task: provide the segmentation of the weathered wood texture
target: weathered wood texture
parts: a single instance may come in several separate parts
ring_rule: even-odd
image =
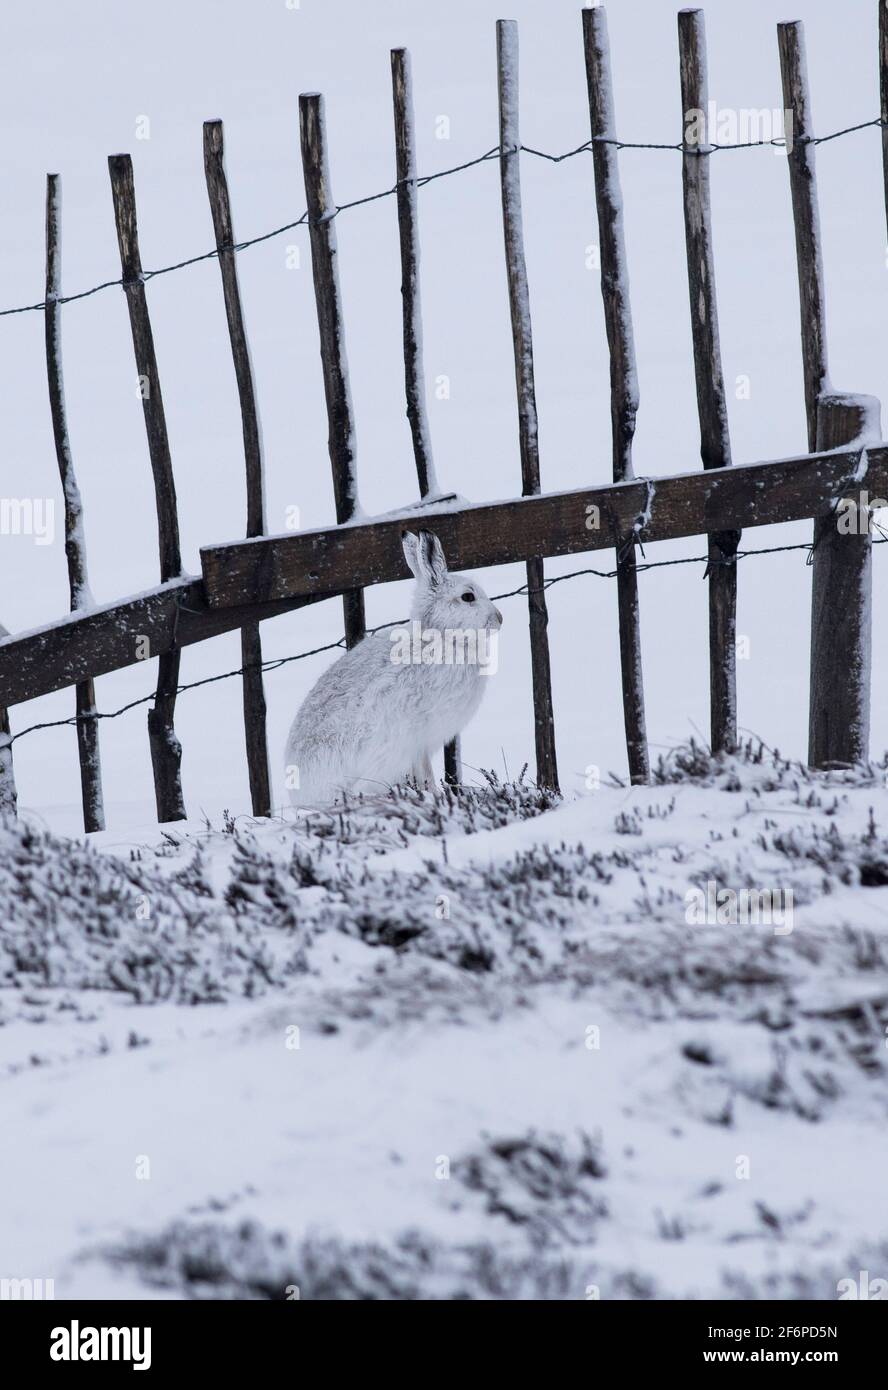
[[[704,17],[701,9],[679,11],[678,22],[683,129],[683,191],[690,308],[702,460],[705,469],[725,468],[731,464],[726,398],[719,339],[711,216],[708,141],[708,85]],[[736,676],[736,551],[741,537],[736,531],[723,530],[709,537],[709,624],[711,745],[714,753],[732,750],[737,744]]]
[[[410,55],[405,48],[391,50],[391,66],[396,158],[397,207],[401,264],[401,282],[406,405],[421,497],[437,494],[439,489],[435,473],[429,425],[423,363],[421,303],[419,278],[420,246],[418,222],[415,128]]]
[[[76,478],[67,424],[61,350],[61,307],[58,301],[61,294],[61,184],[58,174],[48,174],[47,178],[46,217],[45,343],[49,400],[56,457],[62,486],[65,515],[65,549],[70,591],[70,606],[72,610],[91,605],[92,601],[88,580],[82,502]]]
[[[505,250],[515,370],[523,496],[532,496],[540,492],[540,465],[529,293],[523,235],[520,170],[519,86],[518,24],[512,20],[497,21],[498,87],[501,191]],[[539,555],[529,558],[526,565],[535,732],[537,785],[558,790],[558,779],[547,628],[548,624],[543,557]]]
[[[391,50],[391,69],[396,161],[396,195],[401,267],[402,327],[405,374],[406,411],[411,433],[420,497],[424,499],[440,493],[434,466],[424,373],[421,301],[419,272],[420,254],[418,215],[416,148],[411,59],[408,50],[400,48]],[[459,785],[461,774],[460,744],[458,736],[444,747],[444,774],[448,785]]]
[[[0,641],[0,704],[13,705],[134,664],[134,652],[141,637],[147,639],[151,653],[155,656],[288,612],[319,600],[327,595],[294,598],[261,605],[208,609],[201,580],[186,576],[129,599],[103,606],[86,614],[79,614]]]
[[[10,729],[8,709],[0,705],[0,816],[15,816],[17,809],[17,797],[13,766],[12,747],[8,740]]]
[[[818,401],[822,392],[829,390],[823,266],[816,175],[814,135],[803,28],[801,21],[779,23],[777,29],[784,107],[790,114],[790,127],[787,131],[787,156],[795,236],[800,305],[800,316],[804,387],[809,450],[816,450]]]
[[[616,136],[607,18],[605,8],[583,9],[582,16],[600,252],[601,286],[610,364],[613,481],[620,482],[633,477],[632,449],[639,399],[617,148],[610,143]],[[617,587],[624,723],[630,779],[635,784],[646,784],[650,778],[649,754],[646,735],[638,590],[634,536],[622,537],[617,552]]]
[[[300,137],[325,395],[329,429],[328,443],[333,479],[337,523],[348,522],[359,508],[356,471],[356,436],[348,373],[334,218],[337,211],[330,184],[323,98],[319,93],[304,93],[299,96]],[[362,639],[366,630],[363,595],[359,592],[344,593],[343,602],[346,641],[349,648]]]
[[[175,486],[160,381],[140,259],[132,162],[128,154],[108,157],[123,281],[130,321],[149,449],[149,454],[155,485],[161,581],[174,578],[182,572]]]
[[[261,433],[255,396],[254,381],[240,295],[229,194],[224,162],[224,137],[222,121],[204,122],[204,165],[222,282],[225,307],[241,413],[246,477],[247,520],[246,533],[249,538],[265,532],[264,484]],[[253,624],[241,629],[243,704],[246,751],[253,815],[268,817],[271,813],[271,797],[266,728],[266,706],[262,668],[262,648],[259,627]]]
[[[50,173],[47,178],[46,216],[45,344],[48,388],[55,452],[62,486],[65,520],[65,549],[72,611],[91,606],[92,597],[89,589],[82,503],[75,472],[66,415],[61,346],[61,307],[58,301],[61,294],[61,183],[58,175]],[[84,828],[87,833],[105,829],[98,726],[94,717],[96,708],[94,682],[90,679],[77,685],[75,694],[78,751]]]
[[[458,787],[462,784],[463,774],[460,740],[459,736],[444,746],[444,779],[447,786]]]
[[[455,568],[513,563],[537,554],[558,556],[613,547],[613,534],[627,533],[647,509],[649,518],[637,534],[644,543],[717,530],[757,526],[823,515],[853,478],[860,459],[854,451],[814,455],[660,478],[652,485],[641,479],[606,486],[424,513],[423,524],[437,535]],[[415,511],[371,522],[202,548],[201,554],[207,604],[212,608],[313,594],[328,594],[408,577],[400,539],[405,523],[417,524]],[[875,495],[888,496],[888,447],[869,450],[861,482]],[[596,507],[604,523],[596,530],[586,526]]]
[[[886,214],[888,219],[888,0],[879,0],[879,63],[880,85],[880,116],[882,124],[881,135]]]
[[[809,723],[809,764],[818,767],[854,764],[867,760],[869,744],[872,626],[872,542],[867,504],[860,501],[862,487],[852,490],[857,507],[818,518],[815,525],[813,554]],[[879,441],[879,404],[874,398],[836,394],[821,395],[818,408],[818,448],[823,450]]]
[[[869,448],[862,463],[859,450],[765,462],[706,473],[694,472],[658,479],[653,494],[644,480],[457,509],[413,509],[369,523],[207,547],[201,552],[205,579],[184,577],[127,600],[68,617],[22,635],[0,636],[0,707],[9,706],[130,665],[138,636],[147,636],[152,653],[160,655],[357,587],[409,577],[401,548],[401,532],[419,521],[437,533],[456,566],[491,566],[519,561],[532,554],[567,555],[613,547],[612,528],[586,529],[592,507],[619,528],[628,528],[649,503],[650,519],[639,534],[645,543],[704,533],[718,525],[752,527],[830,514],[837,498],[866,488],[871,496],[888,497],[888,447]]]
[[[175,487],[159,376],[143,278],[139,249],[132,163],[130,155],[116,155],[108,158],[123,282],[129,314],[136,363],[140,384],[157,510],[161,582],[182,574]],[[182,750],[174,728],[175,699],[179,676],[179,651],[175,647],[159,658],[155,705],[148,711],[148,726],[158,819],[161,823],[185,818],[180,772]]]

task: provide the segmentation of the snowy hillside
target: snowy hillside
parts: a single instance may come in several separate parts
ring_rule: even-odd
[[[308,821],[191,823],[123,841],[110,831],[87,846],[22,823],[0,830],[0,1083],[7,1141],[0,1149],[0,1181],[10,1203],[1,1273],[54,1279],[56,1297],[459,1298],[833,1298],[841,1279],[888,1274],[885,1204],[888,989],[888,817],[884,767],[859,775],[810,775],[758,748],[718,770],[694,747],[663,761],[654,788],[609,786],[557,805],[525,785],[492,785],[459,797],[413,793]],[[772,894],[770,918],[742,923],[742,889]],[[723,920],[695,921],[695,905],[720,902]]]

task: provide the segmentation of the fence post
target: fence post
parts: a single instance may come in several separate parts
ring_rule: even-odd
[[[867,761],[869,745],[872,607],[872,542],[866,493],[855,496],[852,488],[847,495],[847,505],[815,520],[813,553],[809,722],[809,765],[816,767],[843,766]],[[865,445],[880,442],[880,404],[874,397],[832,393],[819,397],[816,445],[818,452],[861,445],[861,464],[865,463]]]
[[[777,29],[784,108],[790,114],[791,126],[785,133],[795,236],[800,305],[800,319],[805,400],[809,451],[815,451],[818,431],[818,401],[822,392],[829,390],[823,269],[816,175],[814,136],[803,27],[802,21],[778,23]]]
[[[422,353],[422,327],[419,280],[420,244],[418,226],[416,154],[412,78],[410,56],[405,48],[391,50],[391,67],[395,134],[397,203],[402,279],[401,287],[407,411],[421,497],[435,495],[440,491],[435,473],[429,427]]]
[[[518,26],[514,20],[497,20],[497,39],[501,190],[505,247],[514,352],[523,496],[540,493],[540,468],[530,309],[522,224],[518,84]],[[536,749],[537,784],[558,791],[558,781],[547,630],[548,618],[544,587],[544,559],[536,556],[526,562]]]
[[[709,185],[708,90],[704,17],[701,9],[679,11],[678,24],[683,122],[683,186],[689,293],[702,461],[705,469],[728,467],[731,459],[726,400],[719,341]],[[730,530],[708,536],[711,741],[714,754],[735,749],[737,741],[736,677],[736,606],[737,584],[736,555],[741,533]]]
[[[582,15],[600,251],[601,285],[610,362],[613,481],[618,482],[633,478],[632,447],[639,399],[617,151],[613,142],[616,136],[607,18],[604,7],[582,10]],[[635,540],[631,535],[624,554],[622,543],[617,550],[617,587],[624,721],[630,779],[633,784],[647,784],[650,779],[649,755],[646,736]]]
[[[8,709],[0,706],[0,816],[15,816],[17,809],[17,798],[13,765],[12,748],[9,741],[10,727]],[[0,638],[9,634],[0,626]]]
[[[418,222],[415,128],[410,54],[406,48],[391,49],[391,68],[396,157],[396,194],[402,280],[401,287],[406,406],[411,435],[421,499],[438,496],[440,489],[435,473],[428,416],[422,353],[422,324],[419,276],[420,246]],[[457,786],[462,782],[460,741],[458,735],[444,747],[444,776],[448,785]]]
[[[58,301],[61,293],[61,184],[58,174],[49,174],[47,178],[46,219],[45,343],[48,387],[55,451],[62,486],[65,517],[65,546],[69,583],[71,612],[93,605],[89,589],[82,505],[73,462],[66,416],[61,347],[61,308]],[[87,833],[105,829],[98,730],[96,715],[94,680],[89,679],[77,684],[75,690],[78,748],[84,828]]]
[[[140,260],[132,163],[130,155],[118,154],[108,159],[122,272],[141,393],[156,500],[161,582],[180,576],[181,567],[176,495],[160,382]],[[180,781],[181,747],[174,728],[175,701],[179,678],[180,649],[176,647],[158,658],[158,680],[154,705],[147,714],[158,820],[164,822],[186,818]]]
[[[260,428],[256,404],[253,376],[240,296],[229,194],[225,170],[223,123],[217,120],[205,122],[203,128],[204,165],[223,289],[225,308],[241,412],[246,478],[247,508],[247,538],[262,535],[265,529],[263,463]],[[266,706],[262,668],[262,647],[259,623],[243,626],[241,633],[244,727],[252,809],[255,816],[268,817],[272,813],[266,730]]]
[[[300,136],[324,386],[329,428],[328,442],[333,478],[337,523],[350,521],[360,509],[357,490],[355,429],[347,363],[334,219],[337,211],[330,187],[323,96],[318,93],[302,93],[299,98]],[[363,591],[357,590],[343,594],[343,603],[346,643],[350,648],[363,638],[366,630]]]
[[[888,0],[879,0],[879,50],[881,134],[886,213],[888,217]]]

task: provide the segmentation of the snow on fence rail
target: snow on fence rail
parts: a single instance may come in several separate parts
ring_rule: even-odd
[[[881,443],[878,401],[834,392],[829,384],[814,147],[866,126],[880,126],[888,215],[888,0],[879,0],[880,118],[827,136],[814,136],[801,22],[777,25],[787,138],[741,142],[786,145],[796,242],[809,454],[739,467],[732,464],[719,341],[708,157],[727,146],[710,142],[704,12],[686,9],[677,15],[684,136],[679,144],[632,145],[617,138],[605,8],[581,11],[591,139],[557,157],[521,145],[518,121],[518,32],[513,20],[496,24],[500,144],[474,161],[422,178],[417,175],[409,56],[403,48],[391,52],[396,178],[395,187],[348,204],[335,204],[329,178],[323,98],[314,92],[299,97],[300,133],[307,211],[297,222],[246,242],[235,242],[224,163],[222,122],[204,124],[204,160],[216,249],[154,273],[141,267],[132,164],[128,154],[109,158],[122,277],[67,298],[60,293],[60,179],[50,174],[47,187],[47,276],[45,301],[0,313],[44,312],[53,432],[64,497],[71,614],[20,637],[0,634],[0,812],[16,809],[11,744],[26,731],[11,737],[7,707],[74,684],[78,701],[71,721],[77,728],[85,829],[104,826],[97,729],[93,679],[151,655],[159,658],[157,689],[147,718],[159,822],[185,817],[175,710],[180,649],[232,629],[242,633],[242,675],[246,750],[254,814],[271,813],[259,621],[337,594],[343,597],[345,639],[350,646],[365,633],[363,588],[406,576],[400,533],[419,519],[438,534],[453,566],[526,563],[530,631],[538,783],[558,790],[547,628],[545,557],[615,549],[624,716],[630,777],[636,784],[648,781],[637,571],[636,546],[679,536],[708,536],[711,739],[713,752],[731,751],[737,740],[735,633],[738,558],[742,528],[814,517],[809,761],[816,766],[858,762],[868,756],[872,575],[869,499],[888,496],[888,448]],[[505,252],[515,363],[522,497],[472,507],[440,491],[435,475],[422,370],[417,188],[492,158],[500,164]],[[602,293],[610,361],[614,482],[556,494],[541,492],[529,287],[524,254],[519,161],[521,151],[556,161],[591,150],[599,232]],[[147,592],[97,608],[89,600],[79,497],[65,418],[60,335],[60,306],[118,283],[127,296],[157,507],[161,583]],[[203,548],[201,577],[181,575],[175,486],[146,292],[151,276],[218,257],[242,419],[247,487],[246,540]],[[265,535],[263,465],[254,386],[238,286],[236,252],[304,222],[309,226],[337,525],[280,537]],[[617,152],[628,147],[681,150],[689,295],[703,470],[648,481],[633,476],[632,444],[638,400]],[[342,299],[337,270],[335,219],[345,208],[395,194],[402,270],[405,393],[421,499],[396,515],[364,520],[359,507]],[[460,782],[458,746],[444,750],[447,779]]]

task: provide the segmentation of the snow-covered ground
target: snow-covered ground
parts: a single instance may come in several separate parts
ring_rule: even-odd
[[[0,1064],[4,1137],[0,1152],[4,1229],[0,1277],[55,1279],[56,1297],[550,1298],[835,1297],[840,1279],[888,1278],[886,1028],[888,1024],[888,817],[884,767],[846,777],[807,774],[759,750],[717,769],[696,749],[671,754],[651,789],[608,786],[556,805],[527,787],[493,786],[461,798],[414,793],[310,821],[188,823],[142,834],[63,841],[28,823],[0,831]],[[693,893],[746,889],[774,893],[772,920],[731,924],[731,898],[720,922],[690,922]]]

